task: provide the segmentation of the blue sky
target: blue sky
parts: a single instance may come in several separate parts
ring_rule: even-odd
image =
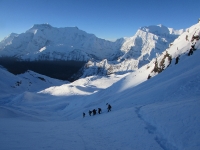
[[[54,27],[71,27],[76,26],[80,29],[90,33],[92,33],[101,38],[112,40],[123,37],[128,37],[132,36],[136,33],[137,29],[143,26],[155,25],[162,24],[168,27],[171,27],[175,29],[185,29],[196,23],[200,15],[199,11],[200,1],[198,0],[0,0],[0,40],[1,40],[12,32],[17,33],[22,33],[31,28],[35,24],[39,24],[48,23]]]

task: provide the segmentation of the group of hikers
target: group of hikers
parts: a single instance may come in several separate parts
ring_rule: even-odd
[[[89,112],[89,116],[91,116],[93,113],[93,116],[97,114],[97,110],[95,109],[91,110],[93,111],[89,110],[88,114]],[[111,105],[107,103],[106,105],[109,106],[107,108],[108,112],[110,112],[112,107],[111,106]],[[98,108],[98,114],[101,114],[102,113],[102,109],[100,108]],[[83,119],[86,115],[85,112],[83,112]]]

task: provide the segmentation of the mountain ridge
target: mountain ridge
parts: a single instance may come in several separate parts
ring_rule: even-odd
[[[59,28],[53,27],[48,24],[36,24],[24,33],[17,35],[13,35],[3,40],[0,44],[0,57],[12,57],[19,60],[24,61],[42,61],[46,60],[55,61],[59,60],[68,61],[78,61],[87,62],[86,65],[94,71],[87,71],[83,68],[78,72],[80,73],[74,75],[78,78],[84,74],[88,76],[96,74],[103,75],[114,73],[120,73],[129,71],[133,71],[137,69],[151,61],[154,57],[161,54],[168,46],[175,39],[182,33],[180,30],[175,33],[174,34],[175,30],[166,27],[162,25],[141,27],[134,36],[130,37],[122,38],[118,39],[114,42],[108,41],[97,37],[93,34],[90,34],[75,27],[69,27]],[[95,64],[97,65],[88,65],[89,64]]]
[[[87,53],[95,55],[95,56],[100,58],[101,59],[109,59],[110,55],[115,54],[116,50],[120,50],[120,51],[124,52],[124,47],[125,49],[124,43],[128,41],[133,37],[128,38],[124,38],[118,39],[114,42],[98,38],[93,34],[90,34],[82,30],[78,29],[78,27],[66,27],[60,28],[52,27],[51,25],[47,24],[36,24],[34,25],[24,33],[16,35],[15,36],[11,35],[6,38],[0,42],[1,44],[5,43],[3,49],[1,46],[0,52],[0,56],[2,56],[2,51],[8,51],[9,47],[7,49],[6,46],[13,45],[10,49],[14,48],[14,51],[18,51],[16,50],[20,48],[20,43],[27,46],[22,47],[21,50],[28,51],[27,56],[32,49],[36,53],[32,53],[34,54],[41,53],[39,52],[47,51],[50,45],[53,47],[57,48],[57,50],[55,50],[60,52],[65,51],[65,53],[69,52],[75,49],[79,49]],[[151,29],[149,33],[151,33],[153,29],[154,30],[158,31],[158,33],[163,33],[164,29],[169,31],[164,33],[167,34],[171,34],[168,29],[168,28],[162,25],[163,26],[153,26],[143,27],[139,29],[143,31],[148,32],[148,29]],[[109,54],[104,55],[100,55],[99,50],[104,53],[111,53],[109,56]],[[6,39],[10,39],[8,38],[12,39],[8,42],[6,42]],[[91,53],[88,53],[89,51],[89,50],[85,50],[89,48]],[[53,51],[50,47],[49,51]],[[93,49],[94,52],[91,52],[91,49]],[[13,41],[15,38],[19,38],[17,39]],[[93,42],[96,45],[92,45]],[[28,40],[23,39],[25,38],[28,39]],[[98,48],[94,48],[94,46],[96,47]],[[43,49],[43,51],[40,50]],[[136,33],[137,34],[138,30]],[[94,54],[97,53],[96,55]]]

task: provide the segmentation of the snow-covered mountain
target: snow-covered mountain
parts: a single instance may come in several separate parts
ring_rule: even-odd
[[[39,24],[35,25],[24,33],[20,34],[14,37],[11,33],[12,39],[10,36],[4,39],[1,43],[0,52],[0,56],[6,56],[17,57],[21,59],[38,60],[53,60],[57,59],[66,60],[75,60],[84,61],[88,60],[92,56],[100,59],[112,57],[111,56],[117,49],[112,42],[101,39],[92,34],[89,34],[84,31],[80,30],[76,27],[56,28],[48,24]]]
[[[91,150],[103,150],[117,149],[130,150],[134,149],[139,150],[200,150],[200,134],[199,126],[200,118],[200,64],[199,60],[200,54],[200,23],[189,28],[171,44],[169,48],[160,55],[155,58],[149,63],[132,72],[122,75],[112,74],[106,77],[98,76],[92,76],[80,79],[74,82],[70,83],[49,78],[31,71],[25,73],[20,75],[13,75],[3,68],[0,68],[0,123],[0,144],[1,149],[18,149],[22,150],[49,149],[71,149],[82,150],[86,149]],[[90,116],[87,111],[102,108],[102,113]],[[111,112],[107,112],[107,102],[112,106]],[[87,113],[85,117],[82,116],[83,112]],[[151,78],[147,79],[150,74]],[[176,57],[179,56],[179,61]]]
[[[4,47],[6,47],[8,45],[12,44],[13,39],[19,35],[15,33],[11,33],[11,34],[3,39],[0,43],[0,49],[4,49]]]
[[[0,42],[0,57],[12,57],[17,58],[21,60],[32,60],[30,61],[39,60],[66,60],[85,61],[87,62],[86,67],[81,69],[78,74],[75,75],[75,78],[82,76],[82,77],[96,74],[103,75],[114,73],[119,73],[136,70],[153,59],[156,56],[161,54],[168,46],[172,42],[181,34],[182,34],[183,30],[179,30],[177,31],[166,27],[162,25],[142,27],[138,30],[134,36],[119,39],[113,42],[98,38],[94,34],[89,34],[75,27],[55,28],[48,24],[39,24],[35,25],[24,33],[18,35],[16,34],[12,34]]]
[[[133,37],[128,38],[124,38],[118,39],[115,43],[117,44],[115,45],[120,45],[120,53],[118,53],[118,57],[116,60],[110,61],[108,60],[110,59],[104,59],[100,61],[93,59],[89,60],[86,64],[74,77],[75,78],[84,77],[96,74],[101,75],[108,75],[114,73],[122,74],[120,73],[122,73],[136,70],[146,64],[150,62],[153,58],[157,57],[162,54],[162,52],[166,50],[169,46],[171,42],[172,42],[181,34],[186,30],[175,30],[171,28],[168,28],[162,25],[157,25],[159,26],[153,26],[143,27],[139,29]]]

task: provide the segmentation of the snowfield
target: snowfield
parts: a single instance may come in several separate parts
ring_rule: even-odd
[[[15,76],[0,67],[1,78],[0,83],[1,87],[0,92],[0,150],[64,150],[200,150],[200,64],[199,60],[200,56],[200,40],[195,40],[195,52],[190,56],[187,55],[191,45],[190,41],[186,41],[185,36],[188,35],[190,40],[194,34],[199,34],[200,24],[196,24],[190,28],[179,37],[167,51],[172,57],[171,64],[160,73],[156,73],[152,72],[155,64],[155,60],[133,72],[122,75],[111,75],[106,77],[92,76],[80,79],[72,83],[67,83],[63,81],[53,79],[31,72],[35,76],[21,75]],[[90,116],[87,111],[102,108],[102,114],[98,114]],[[112,108],[112,112],[107,112],[107,103],[111,104]],[[175,58],[180,54],[180,61],[175,66]],[[16,81],[22,81],[19,86],[15,85]],[[163,57],[162,55],[158,57],[159,63]],[[148,74],[151,74],[151,78],[147,80]],[[83,112],[87,113],[85,117],[82,116]],[[29,87],[30,80],[32,84]]]

